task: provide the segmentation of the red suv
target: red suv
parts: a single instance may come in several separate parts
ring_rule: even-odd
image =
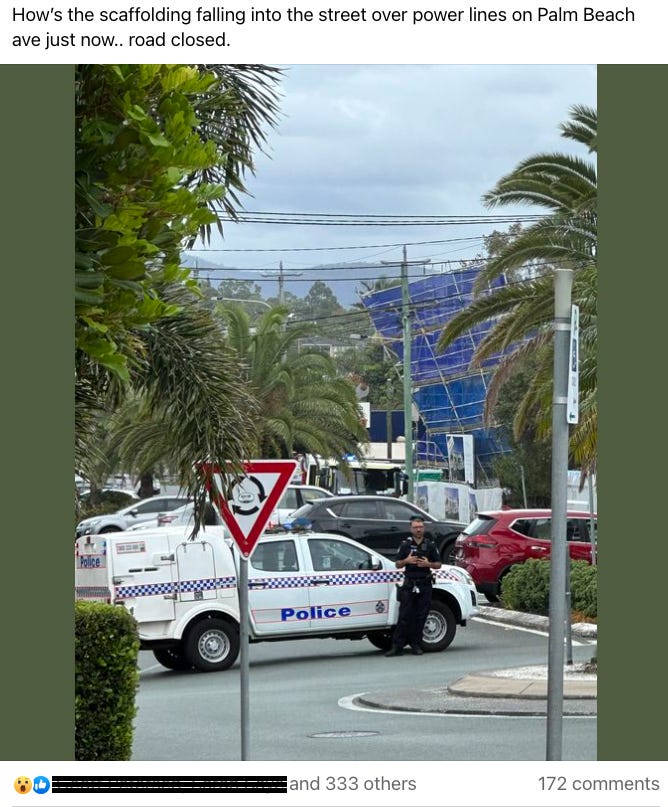
[[[508,509],[504,510],[481,512],[456,539],[455,545],[454,562],[471,574],[478,590],[493,602],[498,600],[502,577],[512,566],[532,558],[549,558],[551,545],[551,511],[547,509]],[[594,553],[596,549],[596,516],[585,512],[567,511],[567,541],[571,559],[592,562],[592,536]]]

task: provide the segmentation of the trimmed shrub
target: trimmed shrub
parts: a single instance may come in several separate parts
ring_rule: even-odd
[[[570,568],[571,594],[571,605],[573,610],[580,612],[586,617],[597,618],[597,566],[593,566],[585,561],[573,561]]]
[[[136,622],[129,612],[122,607],[99,603],[76,601],[75,609],[75,760],[80,761],[129,760],[131,756],[133,723],[136,712],[135,697],[139,679],[137,661],[139,646]]]
[[[85,496],[79,499],[77,503],[77,511],[76,516],[77,520],[82,520],[85,518],[113,513],[132,504],[136,500],[132,495],[119,491],[101,491],[96,494],[96,498],[92,500],[90,496]]]
[[[549,610],[549,588],[550,566],[549,562],[541,560],[530,559],[521,564],[514,565],[507,574],[503,577],[501,585],[501,597],[505,606],[509,609],[543,615],[547,615]]]
[[[549,615],[550,561],[532,559],[515,566],[503,577],[501,587],[501,597],[505,606],[509,609],[542,615]],[[571,608],[590,618],[597,618],[597,567],[589,564],[585,561],[571,561],[570,568],[571,598]]]

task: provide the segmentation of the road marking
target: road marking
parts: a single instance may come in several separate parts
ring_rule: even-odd
[[[487,619],[483,617],[473,617],[472,621],[495,626],[510,630],[514,630],[526,632],[542,636],[548,637],[549,633],[546,631],[501,622],[494,620]],[[573,645],[582,646],[596,644],[597,640],[593,638],[589,641],[585,640],[579,640],[572,637],[571,640]]]

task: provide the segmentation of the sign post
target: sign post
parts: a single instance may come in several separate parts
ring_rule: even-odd
[[[202,464],[212,502],[217,507],[239,550],[239,566],[237,581],[240,612],[240,705],[241,761],[249,760],[249,620],[248,565],[251,555],[284,491],[292,479],[298,463],[292,460],[251,460],[242,463],[243,474],[235,473],[230,463],[223,467],[212,464]]]

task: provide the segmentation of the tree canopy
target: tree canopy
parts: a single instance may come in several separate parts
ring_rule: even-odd
[[[76,463],[86,473],[104,451],[96,437],[101,420],[112,419],[120,452],[140,467],[149,467],[161,456],[201,495],[201,485],[193,476],[193,463],[206,458],[220,461],[244,457],[251,442],[254,403],[239,380],[237,359],[224,343],[219,325],[187,269],[181,267],[181,249],[219,221],[219,210],[232,215],[246,170],[253,170],[252,148],[261,145],[264,129],[275,123],[278,70],[264,66],[80,65],[76,67],[75,370]]]
[[[284,307],[277,307],[264,313],[252,329],[249,314],[240,305],[226,304],[221,306],[221,314],[227,326],[227,340],[244,368],[241,380],[260,407],[254,416],[256,451],[263,457],[289,457],[296,451],[319,454],[328,457],[338,457],[355,450],[358,443],[367,440],[366,430],[362,427],[354,386],[338,375],[336,365],[330,357],[317,352],[299,352],[300,341],[317,333],[317,329],[309,322],[287,323],[288,310]]]

